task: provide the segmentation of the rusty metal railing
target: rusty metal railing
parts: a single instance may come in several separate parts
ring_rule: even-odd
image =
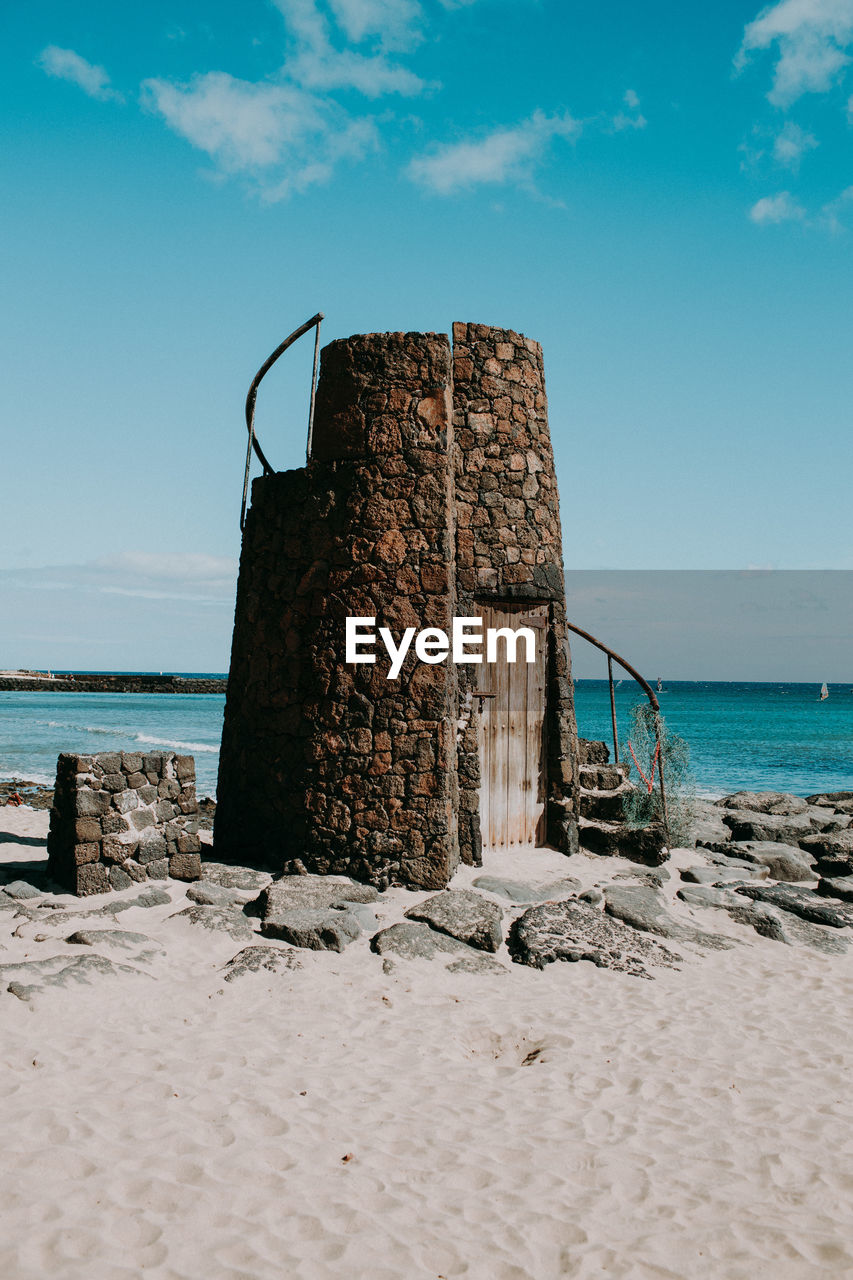
[[[254,451],[263,468],[265,475],[273,474],[273,469],[260,446],[254,431],[255,408],[258,389],[263,378],[283,353],[311,328],[316,328],[313,366],[309,412],[307,455],[310,459],[315,402],[320,328],[324,313],[317,313],[287,337],[272,353],[260,368],[253,379],[246,398],[245,411],[248,439],[243,488],[240,522],[241,532],[245,526],[252,452]]]
[[[640,686],[646,695],[654,713],[655,738],[657,750],[659,786],[662,816],[667,845],[671,844],[664,773],[663,747],[661,733],[660,707],[656,694],[650,685],[633,666],[608,646],[594,636],[573,624],[567,622],[567,628],[587,641],[607,655],[608,661],[608,673],[615,763],[619,764],[618,741],[613,674],[613,662],[618,663]]]

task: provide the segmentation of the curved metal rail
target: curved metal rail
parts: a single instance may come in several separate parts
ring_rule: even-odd
[[[615,661],[640,685],[647,697],[654,712],[655,732],[659,763],[658,770],[663,822],[667,843],[670,844],[670,835],[664,775],[664,765],[660,727],[660,706],[655,692],[648,683],[633,666],[603,642],[572,623],[566,622],[567,628],[587,641],[607,655],[615,763],[619,763],[612,664]]]
[[[273,469],[260,446],[254,432],[255,405],[259,386],[264,377],[283,353],[311,328],[316,326],[314,357],[309,414],[308,441],[308,455],[310,456],[314,412],[320,328],[324,315],[319,312],[290,334],[271,354],[258,371],[252,381],[246,398],[245,411],[248,439],[241,508],[240,527],[243,531],[245,522],[252,452],[254,451],[263,468],[265,475],[273,474]]]

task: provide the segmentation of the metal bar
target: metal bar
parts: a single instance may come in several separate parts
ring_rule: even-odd
[[[609,653],[607,656],[612,728],[614,751],[614,763],[618,766],[619,760],[617,722],[615,704],[615,697],[612,662],[612,658]]]
[[[655,693],[648,683],[631,664],[596,638],[575,625],[567,622],[567,628],[607,654],[609,665],[611,659],[623,667],[641,687],[645,693],[655,714],[655,732],[656,744],[661,748],[658,752],[659,782],[664,832],[667,847],[671,847],[671,838],[664,775],[663,747],[660,728],[660,706]],[[611,698],[613,697],[611,674]]]
[[[313,431],[316,391],[317,379],[321,320],[318,320],[316,326],[312,378],[309,411],[308,437],[306,451],[306,461],[310,462],[313,438]]]
[[[241,531],[245,528],[245,523],[252,449],[260,461],[266,475],[273,474],[273,470],[258,442],[254,430],[255,405],[259,386],[264,376],[279,358],[294,342],[315,325],[319,326],[324,317],[323,313],[317,313],[287,337],[271,354],[260,368],[253,379],[246,398],[245,415],[249,438],[243,488],[240,524]]]
[[[613,650],[591,635],[575,625],[567,621],[566,625],[568,629],[577,634],[610,656],[631,675],[644,690],[654,710],[659,713],[660,709],[659,703],[655,694],[651,687],[635,668]]]

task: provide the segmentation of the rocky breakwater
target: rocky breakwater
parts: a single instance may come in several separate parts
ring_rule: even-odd
[[[81,896],[128,888],[133,882],[170,877],[186,881],[199,879],[201,871],[194,761],[191,755],[122,753],[89,755],[63,754],[59,757],[48,841],[48,872],[65,889]]]
[[[227,679],[134,674],[100,673],[76,673],[52,676],[21,672],[0,674],[0,692],[36,692],[119,693],[226,694]]]

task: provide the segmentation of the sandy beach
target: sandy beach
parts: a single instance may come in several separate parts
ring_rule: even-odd
[[[717,911],[692,910],[675,898],[679,868],[698,861],[694,850],[675,852],[664,889],[675,917],[731,937],[729,951],[667,942],[682,957],[677,968],[654,968],[652,981],[586,964],[553,963],[541,971],[510,962],[504,945],[496,958],[504,971],[450,972],[441,959],[385,962],[368,948],[369,930],[342,954],[280,947],[290,966],[224,980],[223,966],[248,943],[172,916],[186,905],[186,886],[165,882],[170,902],[93,918],[107,898],[59,899],[60,911],[28,900],[0,914],[5,1108],[0,1270],[5,1278],[229,1277],[520,1280],[679,1277],[805,1279],[853,1273],[853,1167],[847,1139],[853,1112],[849,1083],[852,958],[769,941]],[[620,875],[642,880],[643,869],[614,859],[532,850],[490,858],[483,871],[541,882],[570,874],[589,887]],[[99,953],[128,969],[18,998],[7,990],[10,964]],[[6,864],[44,858],[47,812],[0,809],[0,851]],[[429,895],[395,888],[375,903],[378,929]],[[86,947],[64,940],[83,927],[137,935],[117,945]],[[452,883],[462,887],[482,872],[465,867]]]

